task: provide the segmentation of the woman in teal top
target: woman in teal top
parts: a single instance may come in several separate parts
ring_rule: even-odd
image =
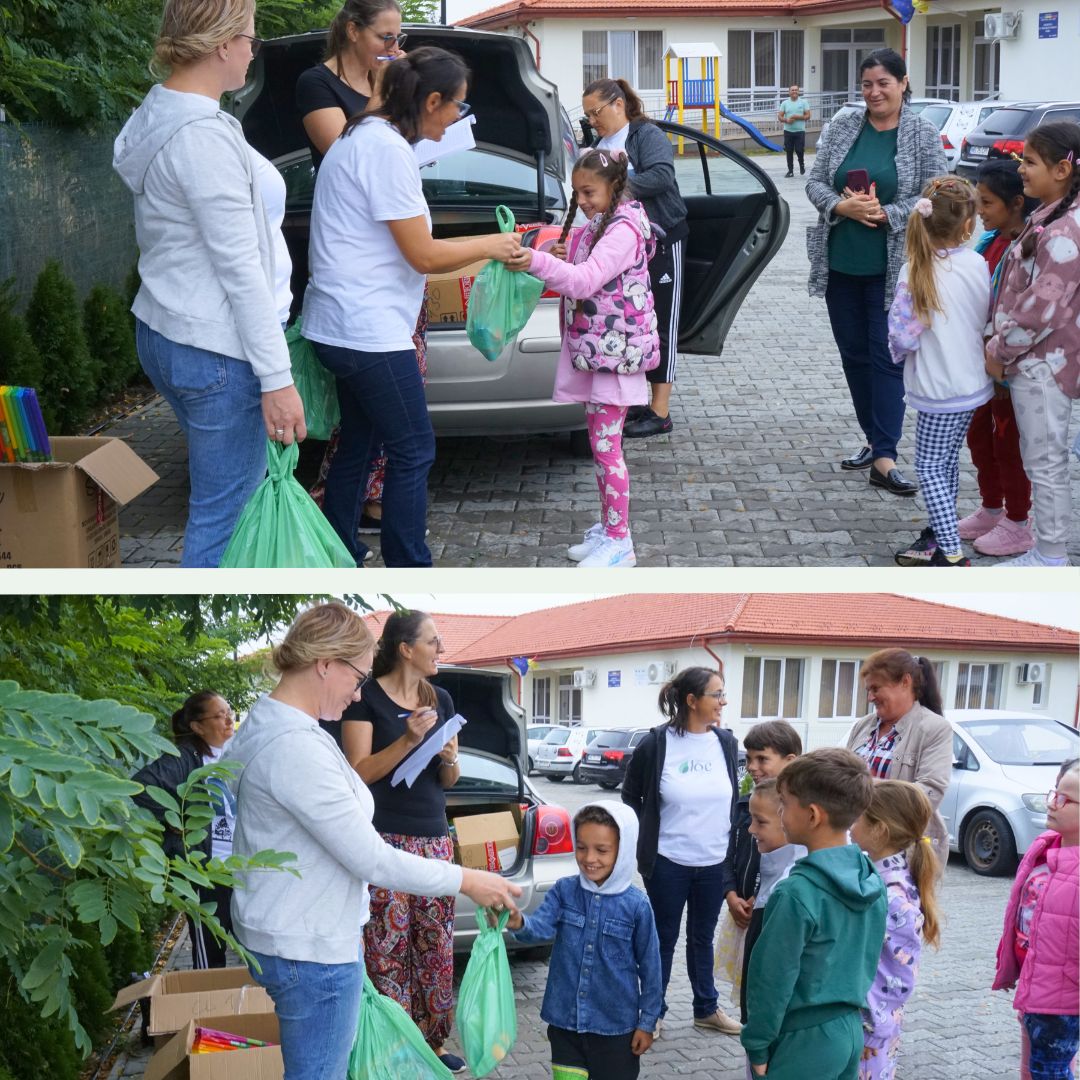
[[[866,112],[840,114],[831,122],[826,138],[819,146],[805,191],[819,212],[819,221],[808,230],[808,251],[811,263],[810,294],[824,296],[857,418],[864,435],[864,448],[839,463],[844,470],[869,469],[869,484],[896,495],[914,495],[918,487],[897,468],[896,455],[904,417],[903,366],[892,363],[887,344],[887,315],[904,255],[904,238],[908,216],[929,179],[948,172],[939,134],[934,125],[906,107],[910,93],[904,60],[893,50],[883,48],[865,57],[860,69]],[[847,181],[852,170],[865,171],[869,190],[853,190]]]

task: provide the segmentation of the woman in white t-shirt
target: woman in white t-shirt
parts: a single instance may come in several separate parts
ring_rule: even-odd
[[[660,690],[659,709],[668,721],[653,729],[636,748],[622,786],[622,799],[639,815],[638,864],[653,910],[659,939],[665,999],[660,1018],[667,1013],[666,995],[683,912],[686,908],[687,967],[693,993],[694,1027],[736,1036],[742,1026],[719,1008],[713,972],[713,937],[726,893],[728,835],[738,796],[737,741],[732,733],[721,727],[725,695],[723,675],[714,670],[695,666],[684,670]],[[654,1035],[660,1037],[660,1020]]]
[[[304,335],[313,342],[321,362],[336,376],[341,413],[340,445],[328,473],[323,508],[328,521],[361,564],[364,552],[356,539],[369,465],[381,442],[387,455],[381,536],[382,554],[387,567],[430,566],[432,561],[425,539],[427,477],[435,457],[435,444],[412,337],[427,275],[451,272],[483,258],[511,263],[521,246],[518,234],[496,234],[453,243],[434,239],[413,144],[422,138],[439,141],[448,127],[467,113],[467,69],[459,57],[438,48],[424,46],[387,65],[382,83],[383,104],[378,110],[351,119],[322,162],[315,189],[310,238],[310,279],[304,301]]]

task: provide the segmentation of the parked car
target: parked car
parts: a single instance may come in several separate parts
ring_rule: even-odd
[[[549,732],[559,725],[545,723],[529,725],[527,729],[527,775],[531,775],[535,770],[535,761],[537,749]]]
[[[538,748],[535,760],[536,770],[544,777],[559,782],[568,776],[576,783],[582,782],[580,769],[582,756],[586,747],[598,733],[597,729],[576,726],[572,727],[558,727],[550,731]]]
[[[583,756],[579,773],[581,781],[595,783],[606,790],[614,790],[621,784],[636,747],[648,732],[647,729],[604,729],[597,732],[595,737],[588,745]]]
[[[560,223],[567,207],[574,135],[554,84],[539,74],[526,41],[513,36],[454,27],[408,26],[407,50],[426,45],[444,46],[460,54],[473,73],[468,96],[475,116],[476,148],[444,157],[423,170],[423,187],[437,238],[493,232],[495,206],[507,204],[519,223]],[[681,352],[717,355],[748,290],[779,249],[788,230],[789,210],[768,174],[751,160],[703,132],[660,121],[662,130],[680,135],[686,147],[685,162],[697,177],[685,191],[689,220],[679,344]],[[558,299],[543,299],[514,343],[494,362],[487,361],[469,342],[462,322],[435,323],[429,328],[427,397],[433,425],[438,435],[485,435],[572,432],[574,452],[589,455],[582,405],[551,402],[560,342]],[[249,142],[275,164],[286,180],[287,198],[283,230],[293,261],[294,308],[298,311],[308,276],[307,247],[315,177],[293,91],[300,73],[319,62],[325,50],[325,30],[266,41],[250,69],[248,84],[231,99],[230,109],[241,121]]]
[[[865,110],[866,106],[864,101],[859,100],[847,102],[840,106],[830,119],[823,124],[818,137],[818,143],[823,141],[832,119],[844,112],[860,112]],[[946,99],[932,98],[913,98],[908,102],[911,109],[916,112],[922,112],[932,105],[946,105],[950,104]]]
[[[951,782],[939,809],[949,830],[950,850],[962,853],[971,869],[982,876],[1014,873],[1018,859],[1046,826],[1046,794],[1053,788],[1061,763],[1080,754],[1080,735],[1075,728],[1042,714],[995,710],[945,710],[953,729],[953,770]]]
[[[990,116],[996,110],[1013,105],[1013,102],[984,99],[975,101],[949,102],[947,108],[948,114],[939,126],[943,144],[950,170],[955,172],[960,155],[963,140],[966,135]]]
[[[1056,102],[1028,102],[1003,105],[992,112],[962,140],[960,156],[956,166],[957,174],[968,179],[974,179],[979,166],[988,159],[1009,157],[1013,154],[1022,154],[1026,134],[1042,123],[1061,120],[1080,122],[1080,101],[1060,101]]]

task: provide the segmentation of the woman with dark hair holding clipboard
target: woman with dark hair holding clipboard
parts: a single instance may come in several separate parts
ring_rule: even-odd
[[[457,736],[453,736],[421,771],[412,786],[391,783],[397,767],[430,733],[456,715],[450,694],[427,680],[437,673],[442,643],[431,617],[420,611],[398,611],[388,617],[379,640],[368,683],[364,686],[361,700],[344,712],[342,728],[342,751],[375,798],[374,826],[389,845],[426,858],[453,861],[453,852],[447,824],[445,790],[453,786],[460,775]],[[396,1000],[411,1016],[430,1046],[452,1072],[462,1072],[466,1063],[441,1049],[450,1032],[452,1005],[454,896],[424,897],[372,887],[370,918],[364,929],[364,955],[368,974],[378,991]]]

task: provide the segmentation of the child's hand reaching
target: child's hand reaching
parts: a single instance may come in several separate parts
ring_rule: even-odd
[[[985,370],[992,378],[999,382],[1004,379],[1004,365],[999,361],[987,355],[985,359]]]
[[[520,247],[506,263],[507,269],[516,272],[527,271],[531,265],[533,252],[531,248]]]
[[[653,1034],[641,1029],[637,1029],[633,1032],[631,1046],[632,1053],[636,1056],[640,1056],[647,1052],[651,1047],[654,1040]]]
[[[565,242],[555,242],[548,250],[552,256],[560,260],[565,261],[567,254],[567,246]]]

